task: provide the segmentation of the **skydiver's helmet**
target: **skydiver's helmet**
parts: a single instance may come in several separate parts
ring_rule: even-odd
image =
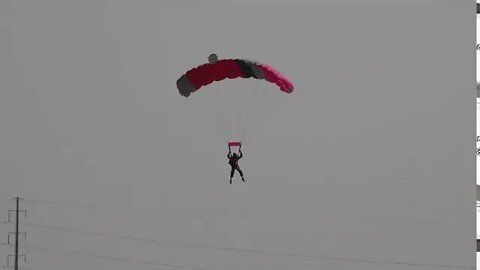
[[[235,153],[234,152],[232,156],[234,157],[237,157],[237,154]]]

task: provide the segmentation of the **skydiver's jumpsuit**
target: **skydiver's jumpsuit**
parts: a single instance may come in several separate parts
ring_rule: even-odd
[[[234,156],[229,152],[227,156],[229,160],[229,163],[231,167],[230,181],[230,185],[232,183],[232,179],[234,175],[235,170],[237,170],[241,176],[243,181],[245,182],[245,181],[242,170],[240,169],[238,164],[238,160],[242,158],[243,156],[242,152],[240,152],[240,155]]]

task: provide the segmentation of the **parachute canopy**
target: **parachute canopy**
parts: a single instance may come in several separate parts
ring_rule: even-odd
[[[219,59],[216,54],[211,54],[208,58],[208,62],[191,69],[177,79],[176,83],[179,93],[186,98],[185,100],[192,108],[196,109],[196,114],[204,117],[206,122],[212,124],[208,127],[216,130],[227,143],[229,147],[238,148],[245,143],[247,126],[250,134],[255,125],[261,126],[262,118],[271,113],[275,102],[284,97],[283,93],[292,93],[294,88],[293,83],[286,77],[269,65],[243,59]],[[207,88],[212,91],[196,91],[203,87]],[[281,91],[263,91],[270,88],[275,88]],[[271,84],[264,83],[259,80],[265,80]]]
[[[183,96],[188,97],[192,93],[204,86],[206,86],[216,81],[221,81],[225,79],[248,78],[252,78],[261,80],[263,79],[278,86],[280,90],[286,93],[290,93],[293,92],[294,87],[291,81],[271,66],[248,60],[242,59],[223,59],[219,60],[215,54],[209,55],[209,63],[201,65],[188,71],[178,79],[176,83],[180,94]]]

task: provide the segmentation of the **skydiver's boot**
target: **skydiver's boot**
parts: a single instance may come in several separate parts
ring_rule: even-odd
[[[242,176],[242,181],[245,182],[244,176],[243,178]]]
[[[232,178],[230,178],[230,184],[232,184]]]

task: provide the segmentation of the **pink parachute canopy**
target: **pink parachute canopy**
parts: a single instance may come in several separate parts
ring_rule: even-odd
[[[209,63],[201,65],[188,71],[177,80],[177,87],[181,95],[187,97],[193,92],[195,92],[203,86],[209,85],[215,81],[220,81],[225,79],[248,78],[263,79],[277,85],[282,92],[289,93],[293,92],[294,87],[292,82],[285,76],[272,67],[268,65],[242,59],[228,59],[216,60],[216,58]]]

